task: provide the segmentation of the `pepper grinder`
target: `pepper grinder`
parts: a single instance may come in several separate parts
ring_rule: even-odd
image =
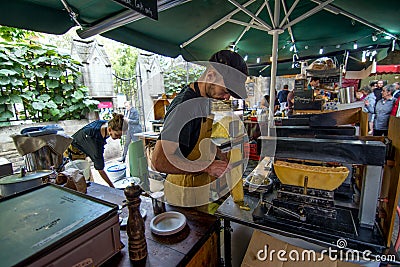
[[[140,213],[139,207],[141,202],[140,195],[142,191],[139,185],[133,183],[124,189],[124,193],[126,197],[129,214],[127,225],[128,244],[129,256],[131,261],[138,261],[142,260],[146,258],[148,253],[147,250],[147,245],[145,237],[145,230],[144,221]]]

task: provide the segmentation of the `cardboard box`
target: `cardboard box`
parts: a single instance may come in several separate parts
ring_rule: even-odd
[[[340,260],[332,261],[325,253],[322,257],[320,253],[315,252],[315,261],[312,253],[310,254],[311,250],[306,250],[292,245],[277,239],[257,230],[254,230],[253,234],[241,265],[243,267],[286,267],[299,266],[308,267],[312,266],[335,267],[359,267],[360,265],[354,263],[339,261]],[[301,257],[304,253],[304,258]]]

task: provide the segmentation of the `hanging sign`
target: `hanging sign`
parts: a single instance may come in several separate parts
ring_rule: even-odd
[[[98,108],[100,109],[105,108],[111,108],[113,107],[113,103],[111,102],[101,102],[98,104]]]
[[[112,0],[128,8],[138,12],[141,14],[146,16],[155,20],[158,20],[158,11],[157,0]]]

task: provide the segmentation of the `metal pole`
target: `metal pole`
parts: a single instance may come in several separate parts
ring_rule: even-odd
[[[269,137],[271,133],[271,129],[274,125],[274,112],[275,94],[276,78],[277,68],[278,48],[279,34],[283,32],[283,31],[284,30],[276,28],[268,32],[273,36],[272,54],[271,65],[271,70],[270,93],[270,101],[269,105],[268,124],[268,135]],[[275,1],[274,15],[274,19],[275,25],[279,25],[280,2],[281,1]]]
[[[142,84],[141,71],[140,65],[141,64],[137,63],[136,68],[136,73],[138,89],[140,93],[141,104],[142,124],[143,122],[142,130],[145,131],[147,130],[146,125],[144,105],[143,92]]]

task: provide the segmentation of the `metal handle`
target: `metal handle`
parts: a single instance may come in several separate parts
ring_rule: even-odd
[[[283,212],[296,218],[301,221],[306,221],[306,216],[301,214],[298,214],[288,209],[280,207],[274,206],[272,202],[266,201],[263,202],[271,206],[272,207],[277,209]]]

